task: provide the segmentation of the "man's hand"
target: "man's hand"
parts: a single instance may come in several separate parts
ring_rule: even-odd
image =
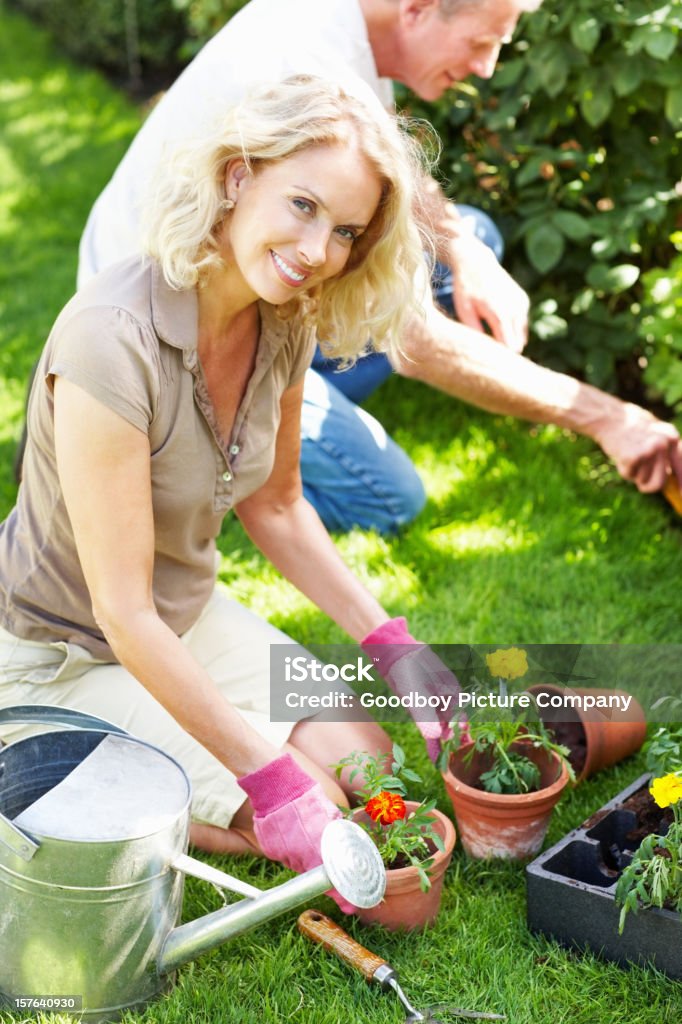
[[[396,364],[397,371],[493,413],[521,417],[532,422],[552,423],[593,439],[614,462],[621,475],[645,493],[661,490],[672,475],[682,487],[682,443],[676,427],[661,420],[642,408],[567,375],[543,367],[506,348],[502,350],[493,340],[450,319],[434,306],[427,307],[425,320],[414,320],[403,340],[402,358]]]
[[[672,424],[661,421],[644,409],[631,403],[621,403],[619,409],[590,430],[590,434],[614,462],[619,472],[625,479],[633,482],[641,492],[649,493],[661,490],[671,473],[682,486],[682,443],[678,431]]]
[[[453,275],[455,311],[460,322],[478,331],[484,331],[486,323],[494,338],[519,354],[528,342],[529,297],[498,262],[490,249],[472,234],[463,234],[449,243],[449,260]]]

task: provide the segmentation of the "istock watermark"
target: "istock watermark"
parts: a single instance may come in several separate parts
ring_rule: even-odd
[[[358,656],[354,662],[349,662],[338,665],[331,663],[323,663],[314,658],[298,654],[297,656],[284,655],[284,674],[286,682],[298,683],[312,681],[336,682],[340,680],[347,682],[374,682],[371,665],[363,664],[362,657]]]
[[[682,721],[682,688],[679,675],[682,645],[533,645],[520,643],[501,645],[438,644],[430,647],[438,659],[409,658],[410,673],[398,692],[392,692],[381,677],[376,662],[354,645],[271,645],[270,652],[272,721],[295,721],[313,716],[326,721],[387,721],[411,718],[424,721],[462,715],[488,720],[517,717],[534,709],[548,722],[572,722],[578,714],[599,721],[626,721],[643,717],[652,722]],[[419,650],[417,646],[402,645],[391,650],[391,663]]]

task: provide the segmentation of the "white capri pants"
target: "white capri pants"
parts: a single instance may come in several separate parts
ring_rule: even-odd
[[[227,828],[235,812],[246,799],[234,776],[200,744],[190,736],[127,670],[117,663],[102,662],[78,645],[62,642],[49,644],[21,640],[0,627],[0,707],[22,704],[48,704],[72,708],[104,718],[172,755],[184,768],[193,786],[192,820]],[[257,732],[277,748],[284,746],[296,722],[270,722],[270,644],[292,644],[291,639],[229,597],[219,583],[196,623],[181,638],[198,662],[205,668],[222,693]],[[8,743],[36,732],[35,726],[1,726],[0,739]]]

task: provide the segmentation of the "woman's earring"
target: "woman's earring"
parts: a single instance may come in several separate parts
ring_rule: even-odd
[[[226,212],[231,211],[236,205],[235,201],[229,198],[225,198],[220,204],[222,209]]]

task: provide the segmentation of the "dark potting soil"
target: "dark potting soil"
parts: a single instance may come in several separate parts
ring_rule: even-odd
[[[403,854],[399,854],[387,867],[388,870],[395,870],[411,866],[411,861]],[[437,852],[437,848],[435,844],[431,839],[426,839],[427,851],[421,859],[422,860],[427,860]]]
[[[634,812],[637,818],[637,825],[628,832],[626,838],[633,843],[639,843],[647,836],[653,834],[664,834],[672,821],[674,817],[670,808],[662,809],[656,804],[646,786],[636,792],[624,802],[623,807]]]
[[[585,764],[587,754],[584,728],[578,720],[574,722],[566,722],[554,723],[549,730],[553,735],[557,743],[566,746],[569,750],[569,761],[576,774],[579,775]]]

